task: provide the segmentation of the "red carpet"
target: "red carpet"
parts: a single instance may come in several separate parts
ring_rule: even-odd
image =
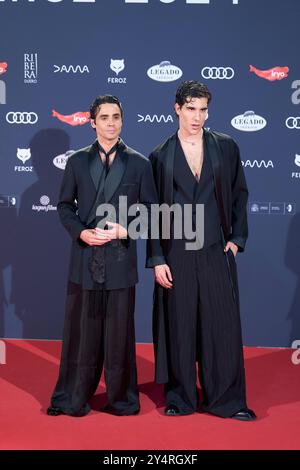
[[[197,413],[191,416],[172,418],[163,416],[163,402],[162,387],[153,384],[153,354],[151,345],[137,345],[139,379],[142,409],[140,415],[129,417],[115,417],[97,411],[105,402],[105,390],[102,382],[91,403],[93,410],[89,415],[83,418],[73,418],[64,416],[48,417],[45,413],[57,377],[61,342],[6,340],[7,356],[5,365],[0,364],[0,449],[192,449],[300,449],[300,365],[293,365],[291,361],[291,350],[285,349],[245,348],[248,398],[249,406],[255,410],[259,420],[250,423],[218,418],[210,415]]]

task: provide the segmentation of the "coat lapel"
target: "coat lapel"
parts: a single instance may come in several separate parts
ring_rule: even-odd
[[[128,154],[126,150],[126,146],[121,139],[118,147],[117,154],[113,163],[106,178],[104,186],[104,195],[106,203],[110,201],[117,189],[122,179],[126,169],[128,158]]]
[[[222,227],[225,240],[227,240],[229,236],[230,232],[227,222],[225,210],[223,200],[222,190],[221,169],[221,163],[222,151],[218,142],[214,134],[204,129],[205,146],[206,156],[210,158],[212,165],[214,177],[215,189],[218,208]]]
[[[89,169],[91,177],[95,187],[96,192],[98,191],[99,185],[104,168],[101,162],[98,150],[97,140],[91,146],[90,150],[89,151]]]
[[[164,190],[164,200],[167,204],[172,205],[173,203],[173,186],[174,168],[174,164],[176,145],[176,138],[177,134],[174,134],[169,140],[167,146],[165,156],[165,176],[164,181],[165,179]]]

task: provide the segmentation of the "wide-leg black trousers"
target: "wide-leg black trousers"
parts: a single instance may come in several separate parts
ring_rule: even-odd
[[[137,380],[134,322],[135,287],[113,290],[83,290],[80,285],[69,283],[67,295],[65,320],[60,368],[58,381],[52,396],[51,405],[59,408],[68,415],[83,416],[91,410],[88,402],[95,392],[99,383],[103,367],[107,394],[107,401],[106,410],[121,415],[129,415],[138,412],[140,407]]]
[[[183,414],[193,413],[198,407],[198,397],[196,387],[197,374],[196,369],[197,361],[199,378],[203,393],[203,410],[227,418],[246,406],[244,365],[239,307],[236,263],[232,252],[224,253],[221,242],[199,251],[179,252],[168,260],[173,278],[173,288],[167,291],[167,325],[168,369],[169,381],[165,386],[166,405],[175,404]]]

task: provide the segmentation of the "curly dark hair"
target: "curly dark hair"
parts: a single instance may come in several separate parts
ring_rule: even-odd
[[[102,104],[109,103],[113,104],[117,104],[120,110],[121,114],[121,118],[123,119],[123,109],[120,101],[116,96],[110,95],[102,95],[104,96],[100,96],[96,97],[90,107],[90,118],[94,120],[95,120],[96,117]]]
[[[185,81],[180,84],[176,92],[175,102],[181,107],[187,102],[189,101],[189,98],[207,98],[209,104],[211,100],[212,96],[208,89],[206,85],[197,81],[189,80],[191,81]]]

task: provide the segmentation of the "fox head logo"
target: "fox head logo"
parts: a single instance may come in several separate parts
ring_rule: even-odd
[[[125,67],[124,63],[124,59],[111,59],[110,66],[111,70],[112,70],[118,75]]]
[[[300,167],[300,155],[299,154],[295,154],[295,164]]]
[[[17,151],[17,158],[21,160],[24,165],[25,163],[25,162],[31,158],[31,152],[30,148],[26,149],[22,149],[18,148]]]

